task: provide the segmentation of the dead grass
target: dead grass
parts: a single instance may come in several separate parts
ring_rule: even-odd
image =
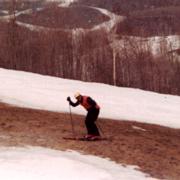
[[[89,142],[65,140],[61,137],[71,135],[71,127],[69,114],[54,113],[52,112],[12,107],[4,104],[0,104],[0,146],[25,146],[27,145],[49,147],[48,148],[64,150],[69,149],[77,150],[86,153],[108,158],[119,163],[131,165],[138,165],[142,171],[148,173],[152,176],[158,178],[165,178],[169,180],[176,180],[180,179],[180,130],[157,126],[155,125],[144,124],[135,122],[120,121],[116,121],[105,119],[100,119],[99,124],[103,130],[104,135],[108,137],[109,141],[103,141]],[[82,116],[73,115],[75,129],[78,135],[83,135],[85,132],[84,124]],[[133,126],[141,127],[146,131],[134,129]]]

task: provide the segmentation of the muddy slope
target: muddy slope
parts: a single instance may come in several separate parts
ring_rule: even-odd
[[[4,104],[0,104],[0,146],[23,146],[27,145],[40,146],[61,150],[72,149],[91,154],[109,158],[119,163],[131,165],[138,165],[143,172],[149,173],[152,177],[161,178],[165,178],[171,180],[180,180],[180,130],[177,130],[154,125],[144,124],[135,122],[117,121],[104,119],[100,119],[98,124],[103,132],[104,136],[106,136],[110,139],[108,141],[88,142],[63,140],[62,136],[71,136],[71,126],[69,114],[64,114],[35,110],[12,107]],[[73,115],[74,124],[75,130],[78,135],[83,135],[86,131],[84,127],[83,116]]]

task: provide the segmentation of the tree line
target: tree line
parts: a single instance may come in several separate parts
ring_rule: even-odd
[[[13,21],[6,23],[0,23],[0,67],[38,73],[48,75],[64,78],[81,80],[91,82],[99,82],[124,87],[128,87],[139,88],[164,93],[176,94],[180,95],[180,86],[179,82],[180,72],[180,63],[176,57],[172,54],[163,53],[157,57],[153,56],[149,48],[144,48],[140,46],[135,46],[137,42],[131,42],[132,46],[122,46],[115,51],[110,42],[109,35],[106,31],[102,29],[94,31],[84,31],[77,29],[70,31],[32,31],[24,27],[19,26]]]

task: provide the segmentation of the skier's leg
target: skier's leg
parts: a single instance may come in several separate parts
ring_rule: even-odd
[[[99,112],[99,110],[97,109],[93,109],[89,111],[88,112],[85,122],[88,133],[88,134],[98,136],[100,135],[99,131],[95,123],[95,122],[97,119]]]
[[[94,135],[99,136],[100,136],[100,134],[96,124],[95,123],[96,119],[97,120],[99,113],[99,109],[94,109],[93,114],[92,112],[93,115],[92,120],[93,124],[92,122],[92,128],[94,132]]]
[[[91,114],[92,113],[88,112],[85,120],[86,130],[87,128],[87,134],[90,135],[91,133]]]

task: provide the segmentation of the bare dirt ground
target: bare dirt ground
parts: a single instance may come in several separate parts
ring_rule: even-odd
[[[36,110],[19,108],[3,104],[0,104],[0,146],[25,146],[29,145],[34,146],[39,146],[62,150],[73,149],[81,152],[108,158],[118,163],[130,165],[138,165],[143,172],[147,173],[156,178],[162,178],[170,180],[180,180],[180,130],[163,127],[159,126],[127,121],[117,121],[105,119],[99,119],[99,123],[98,123],[103,131],[103,134],[110,139],[106,141],[98,141],[92,142],[78,141],[64,140],[63,137],[71,135],[71,126],[69,114],[63,114],[45,111]],[[73,115],[75,130],[79,135],[83,135],[86,131],[84,125],[83,116]]]

